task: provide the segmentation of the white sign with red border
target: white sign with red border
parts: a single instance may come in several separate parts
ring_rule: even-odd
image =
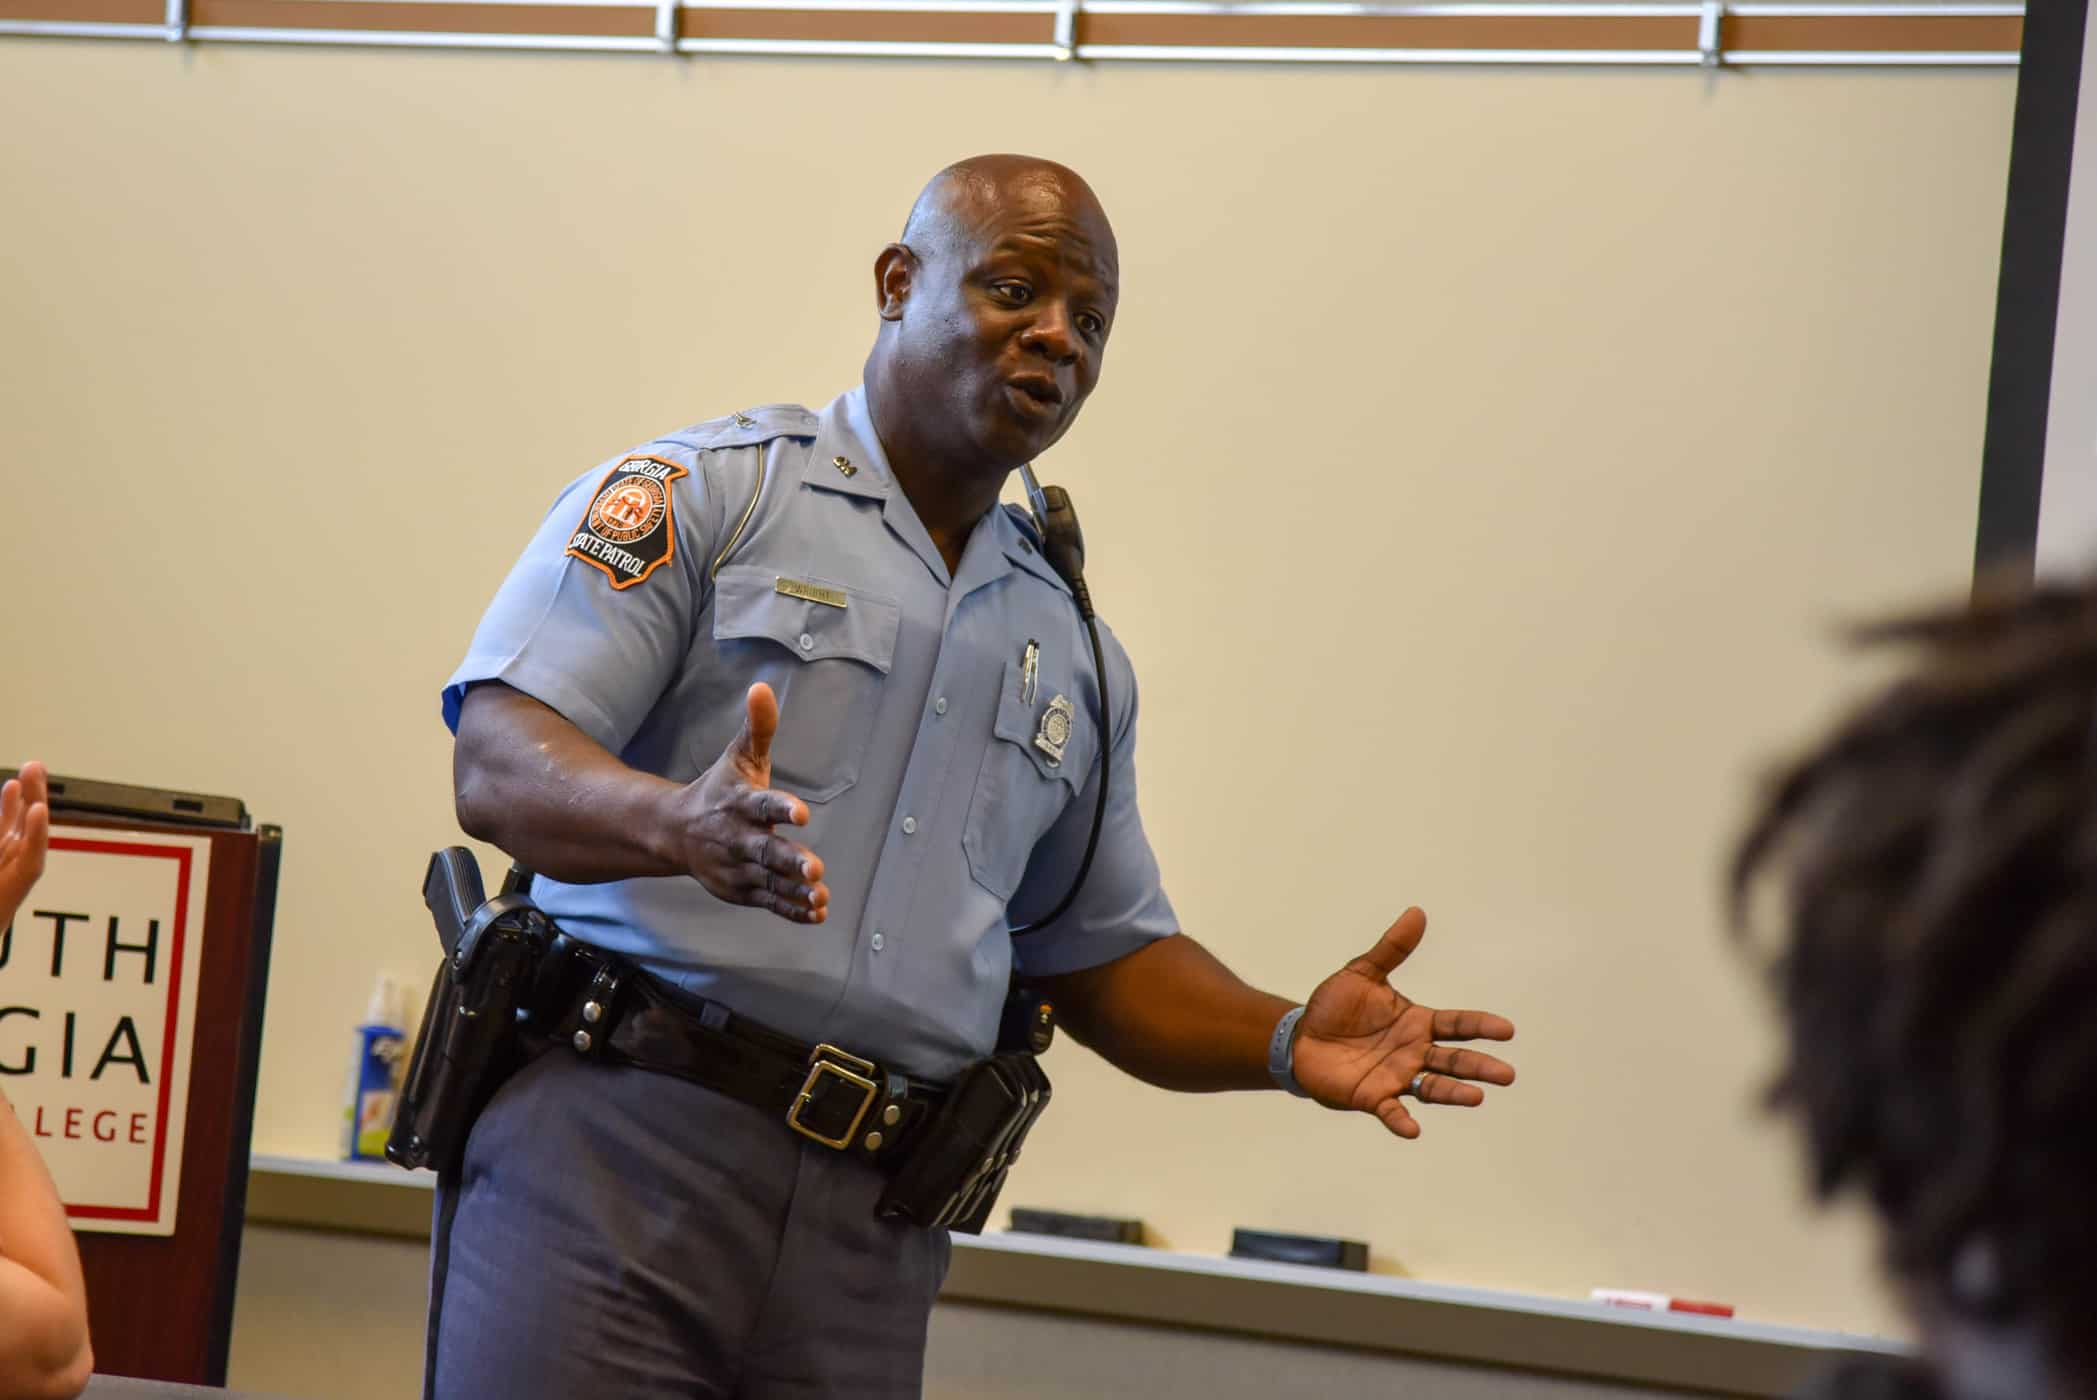
[[[0,1084],[50,1169],[75,1230],[157,1235],[174,1233],[191,1065],[210,850],[209,839],[158,833],[55,826],[45,872],[0,940]]]

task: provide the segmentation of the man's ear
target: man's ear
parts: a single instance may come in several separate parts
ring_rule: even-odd
[[[899,321],[912,289],[918,265],[918,258],[906,244],[894,243],[885,247],[877,257],[875,265],[877,304],[880,317],[886,321]]]

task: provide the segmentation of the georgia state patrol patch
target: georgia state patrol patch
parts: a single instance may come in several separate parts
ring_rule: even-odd
[[[644,581],[655,569],[675,556],[676,533],[670,486],[689,472],[684,466],[651,456],[637,455],[624,458],[602,482],[565,553],[606,572],[615,591]]]

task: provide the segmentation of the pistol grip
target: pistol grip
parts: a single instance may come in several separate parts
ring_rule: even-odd
[[[433,853],[425,877],[423,896],[436,924],[439,937],[448,958],[455,953],[466,928],[474,913],[485,901],[485,891],[478,863],[467,848],[454,846]]]

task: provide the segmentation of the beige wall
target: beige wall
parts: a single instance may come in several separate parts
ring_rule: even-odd
[[[1144,678],[1142,772],[1148,822],[1185,924],[1258,983],[1301,995],[1413,900],[1435,916],[1407,990],[1514,1015],[1523,1082],[1478,1116],[1433,1115],[1416,1145],[1276,1097],[1175,1099],[1118,1078],[1077,1049],[1053,1056],[1059,1098],[1011,1201],[1142,1215],[1175,1247],[1221,1250],[1234,1223],[1369,1238],[1381,1265],[1431,1279],[1571,1294],[1605,1283],[1723,1297],[1760,1317],[1860,1330],[1888,1323],[1855,1227],[1824,1228],[1801,1208],[1790,1149],[1752,1106],[1772,1051],[1759,998],[1718,931],[1716,872],[1759,765],[1843,690],[1830,622],[1962,583],[1968,570],[2013,83],[2011,75],[1019,66],[339,51],[0,41],[0,519],[0,629],[42,655],[0,693],[0,746],[78,774],[237,793],[289,833],[256,1146],[328,1154],[349,1030],[379,969],[420,979],[433,947],[416,888],[427,851],[454,838],[435,689],[555,485],[612,451],[675,424],[763,400],[817,401],[853,379],[870,330],[868,263],[925,173],[964,151],[1017,146],[1070,160],[1096,182],[1121,229],[1126,295],[1105,382],[1078,433],[1045,464],[1083,506],[1094,589]]]

